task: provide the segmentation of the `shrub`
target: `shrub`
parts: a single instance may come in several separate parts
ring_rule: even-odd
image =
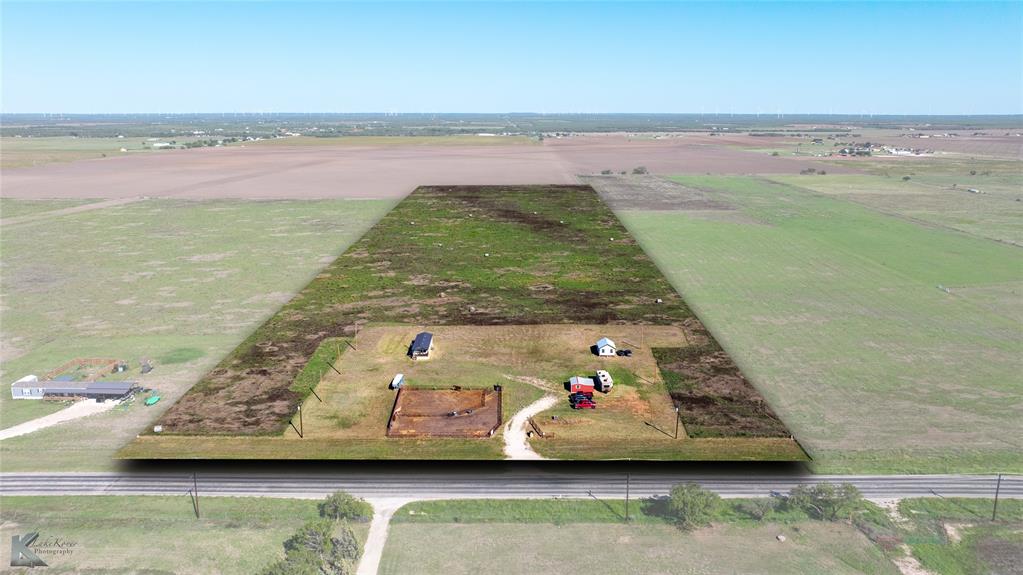
[[[668,504],[668,515],[682,529],[689,529],[708,524],[713,517],[720,504],[720,498],[717,494],[705,489],[694,483],[686,483],[674,486],[670,493]]]
[[[649,174],[648,169],[644,166],[635,167],[632,171],[633,174],[638,175]]]
[[[350,521],[363,522],[368,521],[372,518],[373,512],[372,506],[364,500],[353,496],[342,490],[327,497],[318,507],[320,516],[328,519],[337,520],[346,519]]]
[[[908,181],[912,178],[911,177],[907,175],[902,177],[902,181]]]

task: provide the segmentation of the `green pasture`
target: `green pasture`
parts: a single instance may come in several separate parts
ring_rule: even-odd
[[[621,211],[620,217],[815,460],[816,470],[842,472],[955,472],[1023,469],[1020,455],[1023,339],[1018,320],[1023,276],[1023,257],[1016,247],[883,214],[845,200],[754,177],[689,177],[676,179],[738,209],[743,218],[722,218],[680,211]]]

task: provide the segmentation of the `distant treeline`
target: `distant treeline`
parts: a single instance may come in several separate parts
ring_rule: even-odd
[[[1023,130],[1023,115],[943,116],[880,116],[800,114],[545,114],[527,113],[505,114],[391,114],[373,113],[351,114],[314,114],[276,113],[265,114],[0,114],[0,135],[9,136],[152,137],[169,138],[186,136],[225,137],[269,136],[287,133],[299,133],[306,136],[438,136],[482,133],[540,135],[558,132],[658,132],[717,131],[787,134],[793,131],[837,131],[854,128],[911,128],[932,130],[970,130],[997,127]]]

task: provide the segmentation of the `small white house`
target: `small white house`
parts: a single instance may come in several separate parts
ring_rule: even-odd
[[[599,356],[616,356],[616,345],[614,341],[606,337],[599,340],[596,344],[597,352]]]

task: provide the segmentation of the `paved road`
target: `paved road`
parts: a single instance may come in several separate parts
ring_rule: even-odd
[[[527,469],[501,472],[335,472],[273,473],[261,472],[239,473],[199,472],[196,479],[200,495],[285,497],[290,498],[319,498],[340,489],[364,498],[508,498],[587,497],[620,498],[626,495],[626,475],[616,472],[564,473]],[[773,492],[784,492],[799,484],[826,481],[853,483],[867,498],[878,499],[930,496],[953,497],[993,497],[997,477],[992,475],[849,476],[771,475],[744,474],[704,475],[677,473],[641,472],[631,474],[628,486],[632,497],[646,497],[666,494],[673,484],[684,481],[694,481],[726,497],[768,496]],[[0,495],[171,495],[185,493],[193,488],[193,476],[189,473],[161,472],[120,472],[112,473],[0,473]],[[1004,476],[1000,494],[1004,498],[1023,498],[1023,476]]]

